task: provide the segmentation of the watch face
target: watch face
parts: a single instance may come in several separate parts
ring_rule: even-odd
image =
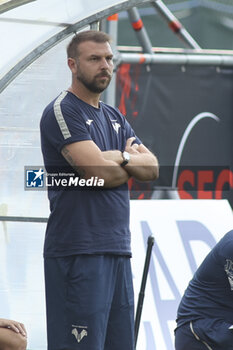
[[[130,159],[130,154],[129,153],[125,151],[124,153],[123,151],[123,156],[124,160],[129,161]]]
[[[125,166],[127,163],[128,165],[128,163],[130,159],[130,154],[128,152],[124,151],[122,154],[123,158],[123,163],[122,161],[121,166]]]

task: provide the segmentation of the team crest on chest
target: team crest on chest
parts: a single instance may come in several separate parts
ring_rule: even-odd
[[[114,123],[112,120],[112,125],[117,134],[118,134],[119,128],[122,126],[120,124],[114,121]]]

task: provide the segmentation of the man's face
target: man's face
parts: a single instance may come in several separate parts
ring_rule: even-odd
[[[110,83],[113,71],[113,54],[109,42],[101,43],[96,43],[92,41],[87,41],[82,43],[78,47],[78,58],[76,59],[77,67],[77,71],[76,76],[77,80],[83,84],[89,91],[96,93],[100,93],[105,90]]]

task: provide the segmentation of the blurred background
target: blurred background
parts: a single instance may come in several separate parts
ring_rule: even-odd
[[[233,4],[231,0],[188,0],[184,1],[170,0],[163,1],[167,6],[203,49],[212,49],[229,50],[233,49],[232,30],[233,32]],[[185,47],[179,39],[170,31],[168,29],[160,15],[152,8],[147,3],[142,6],[138,7],[140,14],[154,47],[163,47],[176,48]],[[136,39],[131,26],[128,20],[127,13],[124,12],[119,15],[119,20],[121,24],[118,29],[118,33],[119,45],[138,45],[137,39]]]
[[[25,323],[29,334],[28,350],[42,350],[46,348],[46,336],[43,267],[43,241],[49,209],[46,190],[27,185],[27,169],[36,171],[44,167],[40,147],[39,123],[44,107],[70,84],[70,73],[66,65],[66,46],[75,32],[91,28],[104,30],[112,34],[116,66],[114,78],[107,92],[103,94],[102,99],[120,109],[129,121],[144,144],[157,155],[161,165],[160,178],[156,183],[143,184],[130,180],[131,200],[150,200],[218,200],[226,202],[230,214],[233,206],[233,103],[233,4],[231,0],[142,1],[138,0],[121,1],[107,0],[96,1],[88,0],[0,0],[0,167],[0,281],[1,317],[15,319]],[[165,333],[162,345],[146,343],[145,350],[173,350],[172,342]],[[221,227],[221,212],[216,210],[214,218]],[[152,216],[159,221],[156,211]],[[225,232],[219,231],[218,238]],[[174,323],[175,314],[171,317]]]

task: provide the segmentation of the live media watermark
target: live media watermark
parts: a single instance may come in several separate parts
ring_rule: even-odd
[[[49,188],[54,189],[65,189],[63,188],[72,189],[77,189],[90,188],[94,187],[96,188],[100,188],[104,187],[104,179],[98,178],[97,176],[93,176],[87,179],[85,179],[79,176],[74,172],[61,171],[57,172],[47,172],[43,166],[35,167],[37,166],[26,166],[24,171],[25,177],[25,190],[45,190]]]
[[[128,186],[122,186],[120,190],[128,190],[139,193],[143,192],[148,193],[166,188],[167,191],[178,191],[181,198],[194,198],[194,192],[198,192],[196,198],[217,198],[221,193],[229,191],[233,189],[233,170],[228,166],[181,166],[177,167],[171,166],[160,166],[159,174],[159,178],[155,180],[147,182],[141,182],[132,176],[128,182]],[[104,179],[96,176],[91,176],[87,178],[80,176],[70,167],[61,167],[57,168],[53,166],[47,167],[47,171],[43,166],[25,166],[25,180],[24,182],[25,190],[68,189],[74,190],[93,189],[106,189]],[[105,173],[105,169],[93,169],[96,167],[90,167],[86,172],[92,174]],[[111,170],[114,174],[115,167],[109,170],[108,166],[107,173]],[[148,173],[152,167],[147,167]],[[145,167],[143,167],[145,172]]]

